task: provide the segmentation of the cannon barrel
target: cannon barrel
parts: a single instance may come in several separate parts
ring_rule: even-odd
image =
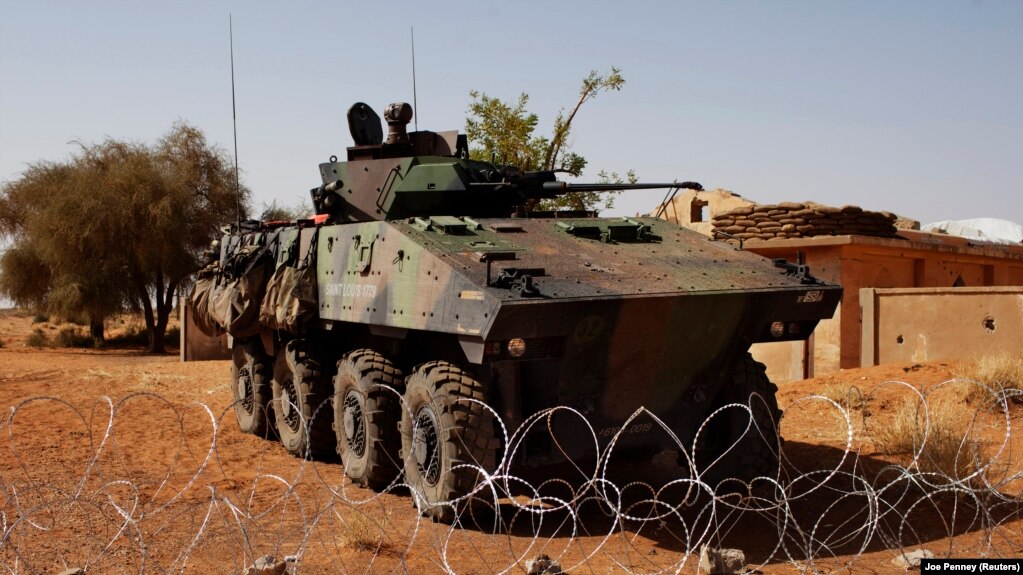
[[[554,182],[543,182],[542,189],[547,192],[552,192],[556,194],[565,193],[595,191],[601,192],[623,190],[662,189],[669,189],[678,188],[702,191],[703,187],[699,183],[693,182],[653,183],[572,183],[556,181]]]
[[[497,182],[471,182],[468,187],[497,189],[513,187],[517,188],[525,198],[551,198],[568,193],[596,191],[601,192],[628,190],[663,189],[689,189],[703,191],[702,185],[693,181],[662,183],[573,183],[554,180],[553,172],[529,172],[520,176]]]

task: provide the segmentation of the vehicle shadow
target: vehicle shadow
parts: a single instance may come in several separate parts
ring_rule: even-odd
[[[936,554],[1017,555],[1023,544],[1007,525],[1021,518],[1023,499],[1003,494],[979,478],[956,481],[938,474],[921,472],[883,459],[816,444],[787,441],[784,450],[785,460],[779,481],[759,479],[748,485],[730,480],[710,486],[690,478],[689,468],[679,466],[673,453],[663,452],[648,462],[620,462],[605,469],[569,464],[527,471],[504,484],[512,494],[498,501],[498,515],[494,515],[492,500],[459,519],[461,528],[526,537],[561,539],[570,537],[603,536],[618,532],[647,539],[652,549],[677,554],[698,553],[700,545],[743,549],[749,566],[791,562],[822,563],[882,550],[911,550],[925,544]],[[513,483],[529,486],[515,491]]]

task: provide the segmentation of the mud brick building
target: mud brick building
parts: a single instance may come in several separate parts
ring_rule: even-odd
[[[706,192],[687,191],[659,210],[661,217],[764,256],[794,261],[801,255],[815,277],[844,286],[844,298],[833,319],[823,321],[808,342],[758,344],[753,354],[766,364],[774,381],[788,381],[844,369],[892,361],[928,361],[944,359],[966,359],[987,353],[1023,352],[1023,245],[1007,245],[978,242],[954,236],[918,232],[919,223],[885,212],[867,212],[855,206],[829,207],[809,202],[759,205],[723,189]]]

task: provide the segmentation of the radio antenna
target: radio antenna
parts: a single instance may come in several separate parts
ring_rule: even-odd
[[[411,44],[412,66],[413,92],[414,125],[417,132],[418,132],[418,123],[419,109],[417,103],[416,84],[415,61],[414,36],[414,26],[410,26]]]
[[[233,18],[229,13],[229,34],[230,44],[231,78],[232,108],[234,151],[234,166],[236,201],[236,224],[240,229],[241,199],[238,162],[237,129],[236,104],[235,97],[235,80],[234,69],[233,46]]]

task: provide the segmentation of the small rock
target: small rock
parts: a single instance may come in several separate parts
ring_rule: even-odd
[[[535,558],[526,562],[527,575],[556,575],[564,573],[558,563],[545,554],[540,554]]]
[[[256,560],[253,565],[246,570],[245,575],[283,575],[288,567],[285,561],[276,560],[273,556],[267,555]]]
[[[929,559],[934,557],[934,553],[925,549],[920,549],[912,552],[905,553],[895,557],[890,561],[893,565],[907,569],[920,567],[921,561],[924,557]]]
[[[741,573],[745,570],[745,560],[744,551],[737,549],[716,549],[706,545],[702,545],[700,555],[699,570],[710,575],[737,575]]]
[[[85,571],[80,568],[68,568],[57,575],[85,575]]]

